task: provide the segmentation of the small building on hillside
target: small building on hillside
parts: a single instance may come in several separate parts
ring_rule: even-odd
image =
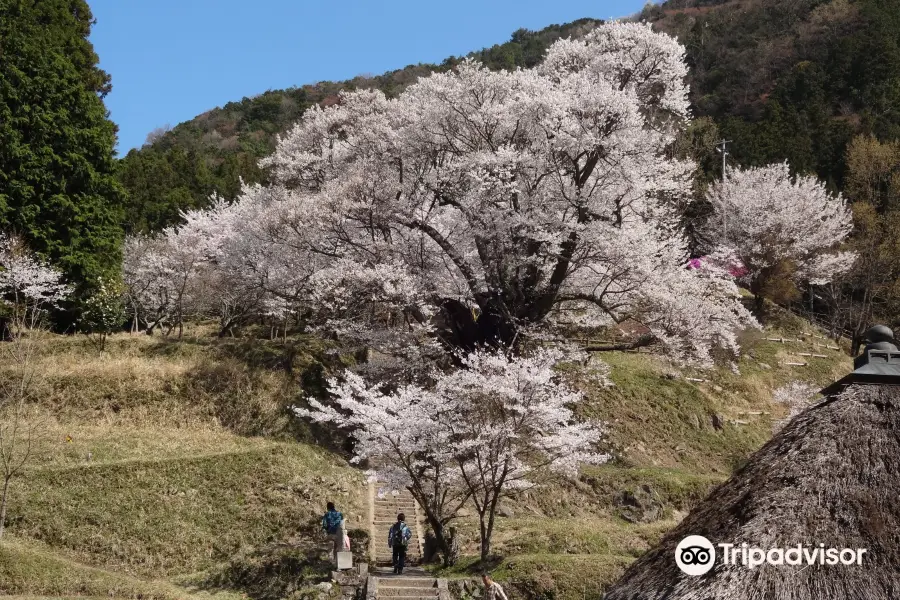
[[[824,400],[801,413],[750,458],[746,465],[708,495],[676,528],[669,532],[657,546],[638,559],[606,593],[605,600],[884,600],[900,598],[900,353],[888,327],[875,327],[868,333],[866,350],[856,359],[854,372],[823,390]],[[704,552],[696,538],[686,541],[687,536],[703,536],[714,552]]]

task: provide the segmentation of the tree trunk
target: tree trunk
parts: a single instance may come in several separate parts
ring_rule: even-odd
[[[850,353],[851,357],[856,357],[860,352],[865,340],[865,330],[857,328],[854,332],[851,342],[851,349]]]
[[[754,299],[754,311],[755,315],[760,321],[764,320],[765,303],[765,299],[761,293],[762,292],[756,291]]]
[[[450,566],[450,545],[447,540],[445,534],[443,524],[436,520],[428,519],[434,533],[437,545],[442,557],[444,566]]]
[[[479,299],[478,303],[482,312],[476,316],[467,306],[456,300],[446,300],[441,304],[444,334],[442,338],[447,340],[454,348],[469,351],[486,347],[511,347],[517,340],[518,328],[513,318],[508,312],[502,299],[496,296]]]
[[[426,498],[420,497],[411,486],[409,490],[425,513],[426,520],[431,527],[436,539],[438,547],[443,558],[446,567],[450,552],[450,547],[447,541],[444,529],[444,524],[431,508]]]
[[[11,476],[5,476],[2,494],[2,499],[0,499],[0,539],[2,539],[4,534],[8,501],[8,493]]]
[[[491,536],[490,528],[486,523],[485,525],[484,515],[480,515],[480,520],[481,553],[480,558],[482,563],[486,562],[490,554]]]

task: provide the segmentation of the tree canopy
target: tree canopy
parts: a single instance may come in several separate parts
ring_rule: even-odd
[[[85,0],[0,0],[0,229],[20,234],[35,252],[54,263],[70,281],[86,291],[100,275],[117,270],[121,259],[121,205],[124,192],[116,180],[113,154],[117,127],[108,119],[102,96],[110,89],[109,76],[97,67],[97,57],[87,38],[93,18]]]

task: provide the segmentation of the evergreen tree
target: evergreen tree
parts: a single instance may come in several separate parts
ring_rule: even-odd
[[[121,258],[121,208],[124,192],[115,179],[114,147],[117,133],[101,98],[110,90],[109,76],[97,67],[98,58],[87,38],[94,20],[85,0],[0,0],[0,229],[20,233],[37,253],[56,264],[81,293],[90,290],[102,275],[117,271]]]

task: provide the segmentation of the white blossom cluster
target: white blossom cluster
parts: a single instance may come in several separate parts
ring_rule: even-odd
[[[787,162],[765,167],[742,169],[730,169],[726,180],[713,185],[708,195],[715,214],[704,231],[713,248],[731,248],[747,272],[744,278],[751,280],[780,261],[790,261],[796,265],[796,279],[815,285],[824,285],[852,267],[856,257],[852,252],[840,251],[840,245],[852,230],[852,216],[843,196],[830,194],[822,182],[811,176],[792,176]]]
[[[25,247],[21,240],[2,234],[0,238],[0,296],[12,306],[16,327],[32,326],[45,310],[57,306],[71,294],[71,288],[63,282],[62,274],[39,259]]]

